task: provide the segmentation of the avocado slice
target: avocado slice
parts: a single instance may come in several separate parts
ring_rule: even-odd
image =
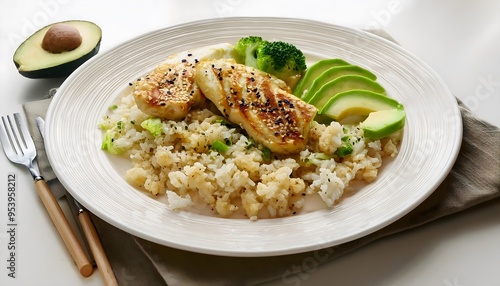
[[[308,100],[305,101],[315,106],[320,110],[321,110],[328,101],[339,93],[351,90],[366,90],[381,94],[385,94],[385,89],[377,82],[363,76],[355,75],[345,75],[337,78],[325,84]]]
[[[404,109],[400,108],[391,109],[378,111],[370,113],[368,117],[361,123],[361,127],[364,133],[365,138],[369,138],[375,140],[383,138],[399,130],[404,127],[406,115]]]
[[[363,76],[370,79],[374,81],[377,79],[376,75],[369,71],[358,66],[352,65],[345,65],[341,66],[333,67],[323,72],[320,76],[313,80],[312,84],[308,88],[303,94],[302,99],[306,102],[310,100],[315,93],[324,85],[329,82],[341,76],[348,75],[356,75]]]
[[[404,127],[406,117],[403,105],[394,99],[388,97],[383,94],[366,90],[350,90],[339,93],[333,97],[319,110],[317,115],[330,118],[336,121],[346,121],[356,119],[357,122],[362,121],[361,126],[365,137],[371,139],[379,139],[387,136],[399,130]]]
[[[102,36],[102,31],[100,27],[94,23],[88,21],[72,20],[51,24],[37,31],[23,42],[14,53],[13,60],[16,67],[21,75],[30,78],[50,78],[67,76],[86,61],[98,53]],[[81,43],[70,50],[59,50],[47,51],[52,45],[44,45],[51,32],[47,33],[52,27],[52,29],[64,26],[62,33],[61,31],[49,40],[53,42],[56,47],[65,47],[64,43],[59,43],[56,41],[66,41],[74,35],[69,36],[68,27],[81,36]]]
[[[341,59],[336,58],[327,59],[321,60],[315,63],[308,68],[303,77],[299,80],[294,88],[292,93],[297,97],[301,98],[305,90],[311,85],[313,81],[329,68],[337,66],[350,65],[349,63]]]
[[[377,111],[399,108],[403,106],[397,101],[382,94],[366,90],[350,90],[339,93],[328,101],[319,112],[319,114],[327,116],[336,121],[341,121],[349,117],[353,116],[365,118],[371,113]]]

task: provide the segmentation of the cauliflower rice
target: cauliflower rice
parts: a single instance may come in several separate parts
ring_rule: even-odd
[[[101,121],[100,128],[105,131],[105,135],[112,138],[113,149],[122,156],[130,158],[131,164],[125,175],[127,181],[136,188],[156,196],[167,197],[167,207],[174,210],[186,209],[199,205],[206,205],[214,213],[224,217],[234,217],[240,214],[252,220],[260,218],[292,216],[302,209],[307,198],[319,196],[327,207],[332,207],[350,187],[354,180],[369,183],[376,179],[384,157],[393,157],[397,155],[402,132],[396,133],[387,138],[369,142],[363,138],[362,131],[358,125],[340,124],[332,121],[329,125],[313,122],[311,129],[307,148],[298,154],[290,155],[271,154],[268,159],[262,149],[254,144],[241,128],[220,123],[223,117],[211,107],[192,110],[183,121],[162,121],[162,135],[154,137],[148,130],[141,127],[141,123],[150,117],[137,108],[132,93],[128,92]],[[345,136],[350,136],[353,147],[353,153],[341,159],[331,155],[340,147]],[[212,144],[217,140],[226,143],[230,148],[222,153],[212,148]]]

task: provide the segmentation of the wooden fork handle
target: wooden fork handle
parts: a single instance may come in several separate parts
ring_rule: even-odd
[[[70,225],[61,208],[44,179],[35,180],[35,187],[43,203],[59,233],[70,253],[82,276],[87,277],[93,273],[93,267],[85,253]]]

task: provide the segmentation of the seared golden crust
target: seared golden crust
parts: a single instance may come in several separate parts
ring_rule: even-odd
[[[225,117],[243,127],[253,139],[267,147],[274,152],[286,154],[298,152],[304,149],[307,142],[310,125],[316,114],[317,110],[314,106],[307,104],[290,93],[289,87],[282,81],[268,74],[244,65],[238,64],[233,60],[229,59],[201,62],[197,65],[196,81],[205,96],[215,104]]]
[[[194,65],[186,61],[173,64],[165,63],[159,66],[149,75],[142,78],[135,82],[134,87],[134,96],[139,109],[146,113],[156,117],[175,120],[184,118],[191,108],[193,106],[201,102],[204,98],[194,80],[195,70]]]
[[[183,119],[192,108],[204,102],[205,98],[200,91],[194,79],[195,75],[195,66],[198,61],[225,58],[232,57],[233,46],[227,42],[219,44],[181,52],[169,56],[153,71],[148,75],[138,80],[134,83],[134,95],[135,101],[139,109],[147,114],[164,119],[178,120]]]

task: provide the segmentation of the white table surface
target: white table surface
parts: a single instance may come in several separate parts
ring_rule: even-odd
[[[48,88],[59,85],[61,80],[33,80],[22,77],[17,72],[12,61],[13,54],[18,45],[35,30],[50,23],[71,19],[83,19],[98,23],[103,30],[101,52],[148,31],[194,20],[232,16],[282,16],[313,19],[358,28],[384,28],[404,47],[432,67],[448,85],[452,92],[469,106],[476,115],[500,127],[500,19],[500,0],[461,1],[441,0],[337,1],[333,0],[313,1],[284,0],[247,1],[241,0],[101,1],[53,0],[0,0],[0,85],[2,89],[0,114],[22,112],[23,102],[41,99]],[[434,285],[447,286],[500,285],[500,202],[497,201],[373,243],[326,265],[302,273],[292,281],[284,279],[274,281],[271,285],[328,285],[334,282],[340,285]],[[32,179],[24,168],[11,164],[2,152],[0,156],[0,285],[104,285],[97,270],[89,279],[80,276],[33,188]],[[8,243],[10,238],[7,232],[7,173],[17,174],[17,245],[16,278],[8,277]]]

